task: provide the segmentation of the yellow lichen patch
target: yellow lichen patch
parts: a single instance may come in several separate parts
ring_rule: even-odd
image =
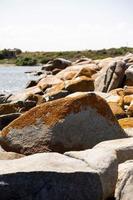
[[[126,116],[126,114],[122,107],[116,102],[110,102],[108,103],[113,113],[116,117],[121,117]]]
[[[60,83],[56,85],[55,85],[49,89],[48,88],[48,92],[46,93],[51,94],[56,93],[64,89],[65,85],[64,87],[64,82]]]
[[[42,104],[38,106],[37,106],[24,114],[22,116],[15,120],[1,132],[2,136],[6,136],[11,129],[20,129],[33,124],[39,119],[40,120],[48,126],[52,126],[56,124],[59,120],[63,119],[70,114],[75,113],[86,110],[89,108],[91,108],[111,122],[117,123],[116,119],[112,113],[110,108],[105,100],[98,96],[94,93],[88,93],[90,94],[80,95],[77,97],[68,97],[53,101]]]
[[[73,79],[74,75],[75,77],[76,72],[75,71],[71,71],[69,72],[65,72],[64,76],[63,76],[62,80],[69,80]]]
[[[119,123],[122,128],[133,128],[133,117],[131,118],[125,118],[118,120]]]
[[[78,77],[74,79],[73,79],[70,81],[66,82],[65,87],[65,89],[71,92],[80,92],[93,91],[94,89],[94,80],[90,78],[83,76],[79,77]]]
[[[124,104],[126,105],[130,105],[130,104],[133,100],[133,95],[128,95],[124,96]]]
[[[92,75],[96,73],[96,70],[95,69],[87,68],[82,68],[74,77],[74,78],[82,76],[87,76],[85,77],[91,78]]]

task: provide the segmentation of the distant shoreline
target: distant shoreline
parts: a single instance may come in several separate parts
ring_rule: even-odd
[[[46,52],[41,51],[33,52],[22,52],[22,51],[18,49],[13,50],[9,49],[1,50],[1,56],[3,56],[4,57],[0,58],[0,66],[8,65],[19,66],[37,66],[41,64],[46,64],[47,62],[56,58],[63,58],[69,60],[73,62],[80,58],[85,57],[95,60],[104,59],[104,58],[121,56],[125,55],[127,53],[133,53],[133,48],[131,47],[123,47],[119,48],[115,48],[96,50],[92,50],[74,51]],[[17,53],[14,53],[14,51],[17,51]],[[18,52],[19,50],[19,54]],[[12,52],[12,56],[11,54]]]

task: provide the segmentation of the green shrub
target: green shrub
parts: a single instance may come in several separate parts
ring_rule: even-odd
[[[32,66],[37,64],[37,60],[33,58],[27,57],[18,57],[16,61],[16,65],[19,66]]]

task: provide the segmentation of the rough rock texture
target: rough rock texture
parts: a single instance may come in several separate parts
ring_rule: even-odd
[[[1,132],[0,145],[1,143],[2,147],[8,151],[13,151],[18,152],[24,154],[31,154],[39,152],[50,151],[54,151],[62,153],[66,151],[79,150],[83,150],[92,147],[101,141],[115,139],[126,137],[125,133],[120,127],[106,101],[94,93],[82,93],[82,95],[75,95],[46,103],[40,105],[30,110],[14,121]]]
[[[0,199],[3,200],[48,200],[93,200],[103,200],[103,191],[101,182],[100,177],[96,170],[89,168],[85,162],[62,155],[55,153],[44,153],[42,154],[38,154],[26,157],[16,160],[4,161],[0,161]]]
[[[72,93],[75,92],[83,92],[90,91],[94,91],[94,80],[90,78],[88,78],[84,76],[79,76],[81,77],[78,77],[70,81],[67,81],[65,84],[65,89],[68,91]]]
[[[128,161],[120,165],[119,166],[118,176],[118,180],[117,182],[115,194],[116,200],[132,200],[133,198],[133,160],[129,160],[131,161]]]
[[[97,76],[96,80],[95,81],[95,89],[98,91],[104,92],[108,92],[116,88],[121,86],[124,76],[125,70],[126,70],[126,66],[125,62],[121,61],[114,61],[110,63],[108,64],[110,65],[108,65],[103,68],[102,69]]]
[[[75,74],[74,78],[82,76],[87,76],[85,77],[91,78],[94,73],[95,75],[96,71],[96,70],[92,68],[89,68],[85,67],[87,68],[83,67],[84,68],[80,69],[79,73],[78,71],[77,74]]]
[[[124,129],[127,135],[133,137],[133,118],[122,118],[124,119],[120,119],[119,122],[120,126]]]
[[[118,103],[114,102],[110,102],[108,103],[113,113],[117,119],[121,119],[122,118],[127,117],[126,112],[124,110]]]
[[[126,139],[121,139],[106,141],[100,143],[95,146],[94,148],[99,148],[97,149],[101,148],[99,149],[103,148],[105,151],[109,149],[116,151],[117,157],[118,162],[121,163],[131,159],[133,159],[133,138],[124,138]]]
[[[64,154],[66,155],[73,158],[79,159],[87,163],[89,167],[93,168],[94,169],[99,173],[101,180],[103,189],[104,199],[108,198],[109,197],[113,197],[115,189],[116,182],[117,180],[118,170],[118,166],[117,157],[115,151],[107,149],[106,151],[103,149],[97,148],[99,149],[91,149],[83,151],[67,152]]]
[[[57,76],[50,75],[48,76],[43,78],[38,82],[37,86],[44,92],[46,89],[58,84],[62,83],[63,81],[56,77]]]
[[[68,67],[57,74],[56,73],[56,77],[61,79],[64,80],[72,79],[73,77],[79,75],[77,74],[82,72],[81,71],[85,73],[86,70],[86,75],[87,77],[89,72],[90,76],[91,76],[99,70],[99,67],[95,64],[84,64],[82,65],[75,65]]]

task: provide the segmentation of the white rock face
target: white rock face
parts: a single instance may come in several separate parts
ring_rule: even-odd
[[[118,176],[118,180],[117,182],[115,194],[116,200],[132,200],[133,198],[133,160],[129,160],[131,161],[128,161],[120,165],[119,166]]]
[[[133,138],[124,138],[126,139],[121,139],[106,141],[100,143],[93,148],[98,149],[96,148],[100,149],[99,148],[101,149],[102,148],[106,151],[108,149],[114,150],[116,152],[118,161],[120,163],[125,162],[125,161],[133,159]]]
[[[81,160],[87,163],[89,167],[93,168],[94,169],[99,173],[102,184],[103,189],[104,199],[113,196],[117,179],[118,171],[118,164],[117,157],[115,151],[107,149],[105,150],[101,148],[102,149],[91,149],[83,151],[76,152],[66,152],[65,155]]]
[[[107,92],[108,92],[120,86],[123,80],[125,71],[126,69],[126,63],[123,61],[119,60],[115,60],[111,62],[108,65],[101,69],[101,70],[97,76],[96,80],[95,81],[95,87],[96,91]]]
[[[87,200],[85,199],[92,200],[103,200],[103,191],[101,182],[100,177],[96,170],[92,169],[93,168],[88,167],[86,163],[80,160],[74,159],[60,154],[54,153],[44,153],[42,154],[38,154],[22,158],[18,160],[12,160],[0,161],[0,199],[3,200],[13,199],[14,200],[49,200]]]

